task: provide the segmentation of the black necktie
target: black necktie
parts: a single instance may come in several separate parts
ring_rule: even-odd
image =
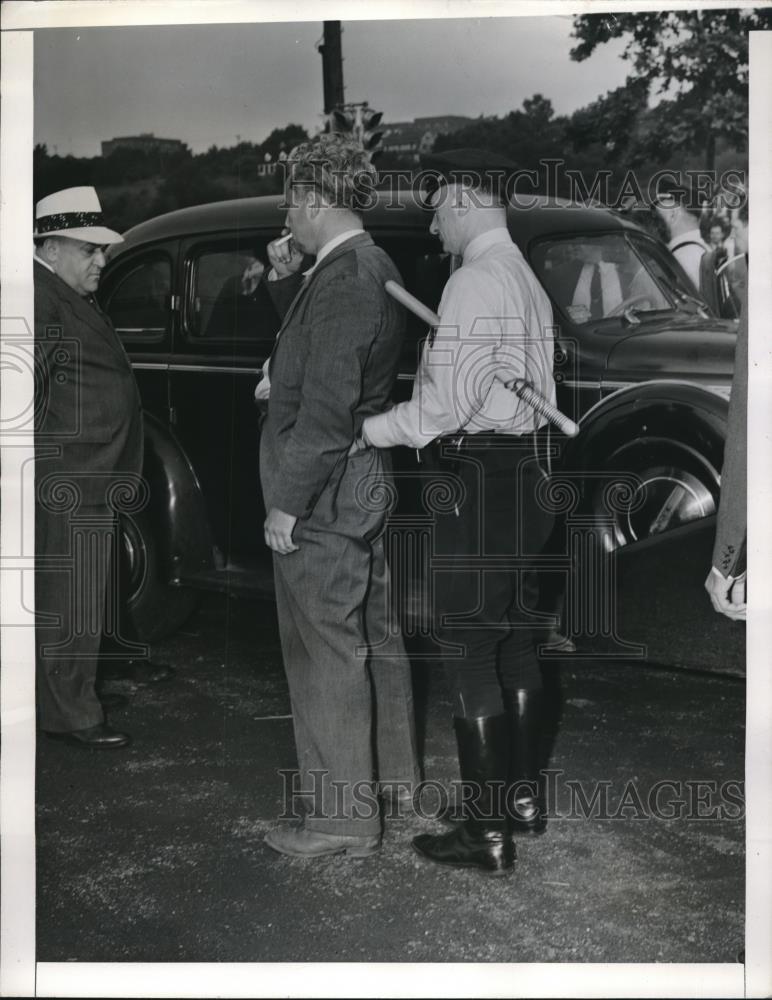
[[[596,264],[593,269],[593,273],[590,288],[590,306],[591,316],[593,319],[602,318],[604,314],[603,311],[602,290],[599,265]]]

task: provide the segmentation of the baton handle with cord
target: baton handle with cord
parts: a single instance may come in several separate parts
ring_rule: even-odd
[[[555,425],[565,434],[570,437],[576,436],[580,429],[578,425],[554,406],[527,381],[518,379],[505,384],[524,402]],[[441,325],[440,317],[404,288],[393,280],[386,280],[385,290],[395,299],[431,327],[435,328]]]

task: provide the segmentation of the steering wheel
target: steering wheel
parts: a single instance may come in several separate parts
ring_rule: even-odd
[[[629,308],[631,308],[637,304],[641,304],[645,303],[651,308],[649,296],[644,294],[637,294],[619,303],[616,307],[606,314],[604,318],[610,318],[618,316],[622,314]]]

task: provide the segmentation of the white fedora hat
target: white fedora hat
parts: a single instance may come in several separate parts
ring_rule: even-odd
[[[123,236],[104,226],[101,206],[95,189],[89,185],[65,189],[47,196],[36,204],[34,238],[49,236],[63,236],[99,245],[113,244],[123,242]]]

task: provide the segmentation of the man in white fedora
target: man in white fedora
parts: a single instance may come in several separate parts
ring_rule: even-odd
[[[95,685],[107,594],[112,608],[118,603],[109,581],[117,575],[117,496],[130,503],[132,493],[141,493],[143,434],[140,399],[131,366],[120,339],[95,299],[108,245],[122,242],[122,237],[104,225],[99,200],[93,187],[76,187],[54,193],[37,202],[34,233],[35,255],[34,276],[35,340],[40,376],[36,386],[36,606],[38,625],[37,687],[40,725],[48,735],[82,747],[104,749],[128,746],[131,737],[108,727]]]

